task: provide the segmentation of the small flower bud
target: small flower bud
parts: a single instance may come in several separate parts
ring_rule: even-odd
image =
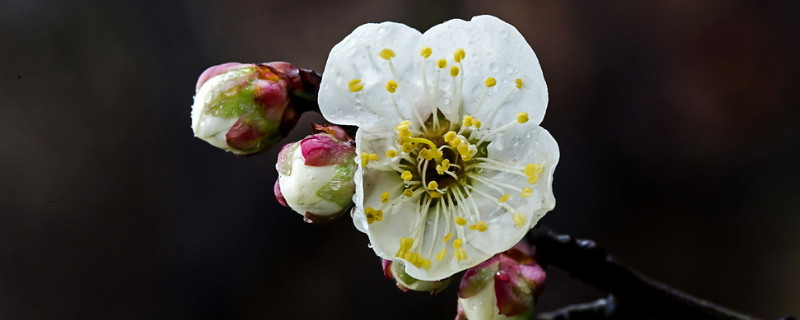
[[[227,63],[211,67],[204,71],[199,78],[196,87],[196,94],[192,112],[192,128],[196,136],[219,148],[241,155],[251,154],[267,150],[289,132],[295,125],[299,116],[292,101],[292,92],[303,87],[297,69],[285,62],[272,62],[263,64]]]
[[[282,204],[291,208],[295,211],[304,216],[307,222],[322,224],[336,219],[347,209],[352,205],[352,198],[355,191],[353,176],[357,166],[353,159],[356,155],[352,140],[341,128],[334,126],[324,126],[314,124],[315,133],[297,142],[286,144],[279,153],[276,167],[279,177],[274,189],[276,199]]]
[[[405,267],[402,262],[383,259],[382,263],[384,275],[387,279],[392,279],[396,280],[396,284],[399,289],[405,292],[409,290],[420,291],[425,291],[429,292],[433,295],[445,289],[450,284],[452,277],[436,281],[425,281],[416,279],[412,277],[405,272]]]
[[[496,255],[484,262],[466,271],[462,279],[458,293],[458,313],[456,320],[475,319],[529,319],[533,313],[537,299],[543,289],[546,276],[544,271],[536,262],[530,253],[530,249],[525,243],[519,243],[510,250]]]

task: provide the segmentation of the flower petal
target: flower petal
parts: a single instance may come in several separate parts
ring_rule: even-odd
[[[405,80],[419,78],[408,75],[416,71],[413,67],[413,59],[419,56],[412,53],[421,35],[418,31],[405,25],[391,22],[385,22],[378,24],[366,24],[358,27],[332,49],[327,61],[318,99],[321,111],[326,119],[334,123],[364,127],[385,123],[386,120],[393,120],[391,126],[395,125],[399,116],[392,101],[394,97],[405,119],[412,119],[413,114],[410,107],[415,107],[419,104],[417,92],[420,84]],[[386,87],[389,80],[393,80],[399,83],[396,93],[389,92]],[[381,53],[385,48],[393,51],[393,56],[388,59],[381,58]],[[349,84],[356,79],[363,87],[357,90],[351,90]]]
[[[432,48],[433,53],[430,60],[447,59],[448,63],[454,64],[453,53],[460,48],[464,48],[465,56],[461,61],[463,81],[460,91],[463,97],[463,113],[475,115],[479,117],[487,117],[493,108],[500,106],[492,123],[485,123],[494,127],[513,120],[517,112],[524,111],[530,114],[530,122],[537,124],[541,122],[544,116],[548,98],[546,85],[538,59],[530,46],[516,28],[493,16],[476,16],[470,21],[454,19],[433,27],[423,34],[417,50],[425,46]],[[486,87],[486,80],[490,77],[495,78],[496,84],[491,87]],[[428,79],[435,77],[436,68],[428,68]],[[442,83],[443,90],[447,90],[451,84],[446,81]],[[522,86],[517,90],[517,79],[521,79]],[[450,95],[444,95],[448,100]],[[439,101],[443,106],[445,101]],[[449,119],[454,119],[448,114]]]

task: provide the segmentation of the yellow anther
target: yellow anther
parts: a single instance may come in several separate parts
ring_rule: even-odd
[[[472,126],[474,118],[471,116],[465,115],[462,122],[463,126],[468,127]]]
[[[403,192],[403,194],[404,196],[409,198],[413,196],[414,193],[412,189],[405,189]]]
[[[448,131],[444,136],[444,141],[449,143],[450,142],[457,137],[457,133],[453,131]]]
[[[462,157],[468,157],[472,155],[470,155],[469,144],[467,143],[463,143],[459,145],[458,144],[457,150]]]
[[[362,84],[360,79],[354,79],[348,82],[348,87],[351,92],[357,92],[361,91],[364,87],[364,85]]]
[[[442,194],[438,192],[434,191],[429,191],[428,194],[429,197],[433,199],[437,199],[442,198]]]
[[[428,155],[430,149],[424,148],[423,149],[419,151],[418,155],[423,158],[429,160],[433,158]]]
[[[520,123],[524,123],[528,122],[529,118],[527,113],[525,112],[518,112],[516,118],[517,116],[517,122]]]
[[[368,155],[368,159],[371,161],[375,161],[379,160],[379,156],[376,154],[373,153]]]
[[[368,153],[364,152],[363,152],[360,157],[362,167],[366,167],[370,159],[370,155]]]
[[[460,239],[455,239],[452,244],[454,248],[456,248],[457,249],[462,247],[463,245],[463,239],[462,239],[458,238]]]
[[[437,253],[435,258],[436,258],[437,261],[441,261],[445,258],[447,254],[447,250],[446,249],[442,249],[439,253]]]
[[[482,123],[481,122],[481,121],[476,118],[474,118],[472,123],[475,128],[480,128]]]
[[[390,149],[386,151],[385,155],[389,158],[393,158],[397,156],[398,154],[398,152],[397,151],[393,149]]]
[[[428,259],[421,258],[422,260],[422,268],[427,269],[429,269],[431,265],[431,261]]]
[[[444,170],[448,170],[450,166],[450,162],[449,159],[444,159],[443,161],[442,159],[441,165],[443,169]]]
[[[389,200],[390,196],[391,196],[389,192],[383,192],[380,197],[380,201],[383,203],[387,203]]]
[[[382,221],[383,213],[381,210],[375,210],[374,208],[368,207],[366,207],[364,212],[367,219],[368,224],[372,224],[374,222],[378,221]]]
[[[466,225],[467,222],[466,219],[463,218],[459,216],[456,216],[455,219],[454,218],[456,224],[461,225],[461,226]]]
[[[520,196],[523,198],[528,198],[532,196],[533,190],[530,188],[526,187],[522,189],[522,192]]]
[[[492,87],[496,85],[496,79],[492,77],[487,77],[485,81],[485,86],[488,87]]]
[[[458,48],[460,49],[455,50],[453,59],[456,63],[460,63],[463,58],[464,60],[465,56],[465,50],[462,48]]]
[[[540,174],[542,173],[543,169],[543,165],[541,164],[529,164],[524,167],[523,172],[528,178],[528,182],[531,184],[535,184],[538,180]]]
[[[502,203],[508,201],[510,197],[510,194],[506,194],[504,195],[499,198],[498,197],[498,202]]]
[[[413,145],[410,144],[410,143],[406,143],[402,145],[402,152],[407,153],[409,153],[413,151]]]
[[[456,137],[449,142],[449,143],[451,146],[456,147],[462,144],[462,140],[460,138]]]
[[[442,166],[443,165],[437,165],[436,168],[437,174],[442,175],[444,174],[444,170]]]
[[[431,56],[432,52],[432,48],[426,46],[422,48],[419,55],[427,59],[428,58]]]
[[[438,187],[438,183],[435,181],[430,181],[427,186],[428,190],[436,190]]]
[[[410,171],[406,170],[401,174],[401,178],[406,181],[412,180],[413,176]]]
[[[453,233],[451,232],[449,233],[447,233],[442,239],[443,242],[447,242],[452,239],[453,235]]]
[[[393,80],[388,80],[386,86],[386,90],[391,93],[395,93],[398,87],[398,83],[397,82]]]
[[[483,221],[480,221],[470,226],[469,227],[470,230],[477,230],[481,232],[483,232],[487,230],[488,229],[488,225],[487,223]]]
[[[513,223],[514,222],[516,226],[522,226],[525,224],[526,218],[524,214],[519,212],[512,214]]]
[[[403,237],[399,239],[400,246],[400,250],[405,251],[409,250],[413,245],[414,241],[414,239],[409,237]]]
[[[405,120],[401,121],[398,125],[399,126],[405,126],[407,127],[411,125],[411,124],[410,120]]]
[[[459,72],[459,68],[456,66],[452,66],[450,69],[450,74],[453,78],[454,77],[458,76]]]
[[[379,54],[381,58],[386,59],[384,60],[389,60],[394,57],[395,57],[395,54],[393,50],[386,48],[382,50],[381,50]]]
[[[456,249],[454,255],[457,260],[465,260],[467,259],[467,255],[465,250],[462,248],[458,248],[460,249]]]
[[[519,89],[521,89],[523,85],[523,80],[521,79],[517,79],[515,80],[516,86]]]
[[[441,68],[445,68],[447,65],[447,61],[445,59],[441,59],[437,61],[437,67],[441,69]]]

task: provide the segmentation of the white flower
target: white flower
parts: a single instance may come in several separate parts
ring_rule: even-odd
[[[547,90],[537,58],[521,34],[512,26],[494,17],[478,16],[469,21],[452,20],[436,26],[423,34],[405,25],[388,22],[360,26],[333,48],[328,59],[319,95],[320,108],[326,119],[334,123],[359,126],[356,138],[358,170],[355,175],[356,191],[352,216],[358,229],[368,234],[373,249],[381,258],[405,262],[407,274],[419,280],[438,280],[475,265],[513,246],[555,203],[551,188],[553,171],[559,156],[557,144],[547,131],[538,126],[544,115],[547,102]]]

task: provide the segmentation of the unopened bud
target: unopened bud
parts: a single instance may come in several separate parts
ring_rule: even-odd
[[[543,290],[546,276],[544,271],[536,262],[530,254],[530,249],[525,243],[519,243],[510,250],[496,255],[484,262],[466,271],[462,279],[458,293],[458,314],[455,320],[502,319],[530,319],[535,307],[536,301]]]
[[[430,281],[419,280],[412,277],[405,272],[405,267],[402,262],[383,259],[382,264],[384,275],[387,279],[394,279],[398,288],[405,292],[409,290],[430,292],[433,295],[445,289],[451,283],[452,276],[442,280]]]
[[[307,222],[319,224],[329,222],[337,218],[352,205],[352,198],[355,191],[353,176],[357,166],[354,160],[356,154],[352,139],[340,128],[336,126],[314,125],[316,133],[296,142],[285,145],[280,152],[276,166],[279,177],[274,189],[276,198],[282,204],[291,208],[298,213],[304,216]]]
[[[295,126],[299,115],[292,101],[293,93],[303,87],[297,69],[285,62],[272,62],[263,64],[227,63],[211,67],[204,71],[199,78],[196,87],[196,94],[192,112],[192,128],[196,136],[219,148],[241,155],[257,153],[266,150],[274,145]]]

